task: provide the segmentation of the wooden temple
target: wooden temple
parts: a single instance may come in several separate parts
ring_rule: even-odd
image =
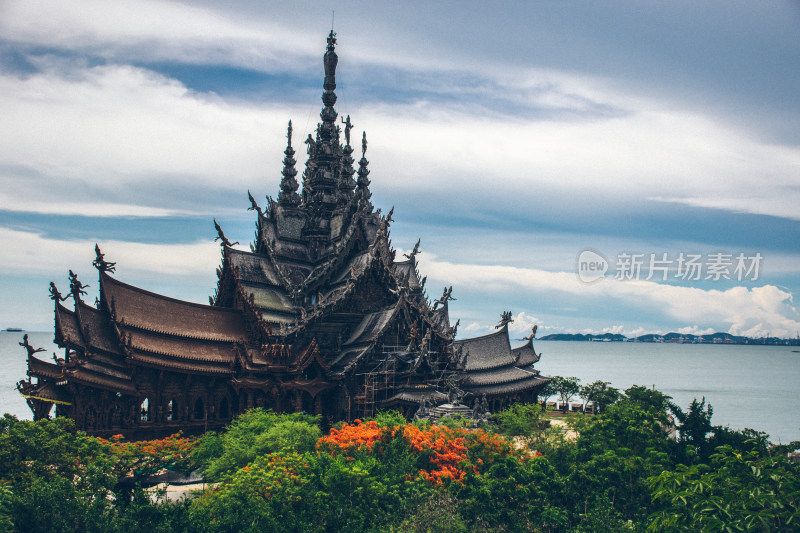
[[[151,438],[181,431],[194,433],[222,427],[238,414],[257,406],[281,412],[305,411],[322,415],[329,423],[373,416],[378,410],[394,408],[411,417],[421,407],[443,404],[455,396],[469,406],[480,400],[494,412],[511,403],[536,401],[538,390],[549,380],[532,367],[539,359],[529,338],[527,344],[513,350],[508,339],[509,312],[493,334],[471,339],[455,339],[458,323],[451,325],[448,308],[452,286],[433,302],[428,299],[416,262],[419,245],[399,259],[390,241],[391,211],[384,216],[371,202],[366,133],[361,136],[361,158],[355,162],[350,117],[339,122],[335,106],[336,37],[331,31],[324,56],[323,106],[315,136],[306,138],[307,161],[299,184],[290,121],[279,193],[262,208],[248,192],[256,218],[256,236],[249,252],[233,247],[215,220],[222,252],[217,289],[208,306],[174,299],[121,282],[113,276],[115,268],[96,246],[99,294],[94,306],[83,302],[84,286],[70,270],[70,293],[63,297],[52,282],[50,291],[55,304],[55,341],[65,353],[47,362],[28,346],[28,379],[17,384],[37,420],[54,414],[73,418],[78,428],[94,435],[124,434],[127,438]]]

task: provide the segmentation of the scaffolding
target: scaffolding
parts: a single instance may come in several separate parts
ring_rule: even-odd
[[[358,391],[354,399],[358,415],[362,418],[370,418],[375,415],[376,405],[387,398],[388,392],[395,389],[395,379],[397,371],[397,360],[393,357],[389,357],[390,353],[401,351],[404,347],[394,346],[383,346],[381,359],[375,363],[371,369],[363,373],[357,374],[358,377],[363,376],[363,381],[359,385]]]
[[[397,358],[390,355],[407,351],[407,345],[384,345],[381,351],[381,357],[379,361],[375,362],[371,369],[355,375],[359,378],[364,378],[358,385],[358,391],[353,399],[356,407],[357,417],[364,418],[370,418],[374,416],[378,405],[389,398],[397,389]],[[437,361],[435,364],[431,364],[434,374],[432,378],[425,380],[426,384],[438,390],[448,375],[447,362]],[[440,354],[436,351],[429,351],[428,356],[429,363]]]

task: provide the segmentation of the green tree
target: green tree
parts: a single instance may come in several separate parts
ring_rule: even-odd
[[[690,404],[688,411],[684,412],[681,411],[676,414],[679,424],[677,426],[679,433],[679,440],[682,444],[693,447],[700,460],[705,462],[711,453],[711,446],[708,437],[712,431],[711,419],[713,414],[713,409],[710,404],[706,406],[705,397],[699,403],[695,397]]]
[[[263,455],[229,475],[224,482],[206,492],[192,502],[188,515],[191,529],[198,532],[271,532],[294,531],[322,531],[321,521],[313,511],[316,492],[311,484],[314,456],[289,453]]]
[[[607,406],[615,403],[621,398],[621,394],[619,390],[610,386],[610,382],[597,380],[592,383],[581,388],[579,395],[587,402],[592,402],[592,408],[594,413],[603,412]]]
[[[780,457],[764,456],[755,451],[740,453],[728,445],[720,447],[710,458],[710,464],[703,463],[690,466],[679,465],[673,470],[666,470],[648,479],[654,502],[662,507],[650,516],[649,531],[702,531],[706,532],[749,531],[800,531],[800,466]]]
[[[390,525],[389,533],[467,533],[474,530],[459,514],[462,503],[445,490],[439,490],[431,494],[426,494],[416,502],[408,516],[398,525]]]
[[[7,481],[0,481],[0,533],[11,533],[13,530],[13,523],[12,508],[14,497],[13,491],[10,485]]]
[[[680,412],[680,409],[672,401],[671,397],[655,389],[639,385],[634,385],[624,391],[625,397],[627,401],[638,405],[647,411],[658,414],[670,412]]]
[[[222,434],[209,433],[202,437],[198,446],[193,453],[192,458],[204,467],[204,477],[209,480],[216,480],[250,463],[259,456],[279,452],[293,452],[302,453],[312,450],[322,433],[318,426],[319,417],[302,413],[278,414],[264,409],[256,408],[236,417]]]
[[[545,421],[543,415],[543,409],[539,404],[527,403],[529,404],[520,403],[512,405],[504,410],[492,415],[492,420],[497,432],[510,439],[517,437],[524,439],[529,447],[535,447],[539,449],[537,445],[541,440],[543,434]]]
[[[37,478],[51,478],[57,476],[69,479],[76,478],[80,481],[86,480],[89,473],[98,474],[102,459],[108,456],[108,447],[98,440],[76,431],[73,421],[65,418],[45,419],[34,422],[30,421],[22,421],[6,413],[0,420],[0,479],[9,481],[13,484],[30,481]],[[110,469],[104,473],[110,476]]]
[[[538,398],[545,408],[547,407],[547,403],[549,398],[557,394],[556,385],[557,376],[550,379],[543,387],[539,389],[538,394]]]
[[[561,408],[565,410],[569,407],[569,403],[574,396],[580,392],[581,388],[580,383],[580,379],[574,376],[570,377],[554,376],[551,382],[559,398],[559,401],[565,406]]]

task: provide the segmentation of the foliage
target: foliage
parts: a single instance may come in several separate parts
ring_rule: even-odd
[[[35,532],[71,532],[75,531],[120,532],[137,531],[144,525],[153,533],[181,530],[183,506],[154,502],[138,488],[131,499],[123,497],[117,484],[120,475],[126,474],[144,456],[152,464],[174,462],[175,456],[166,452],[171,449],[170,439],[133,443],[111,442],[86,435],[75,430],[73,421],[63,418],[34,421],[20,421],[7,414],[0,422],[0,525],[0,531]]]
[[[570,377],[554,376],[550,382],[559,398],[559,400],[566,408],[573,397],[580,392],[581,387],[579,378],[575,377]]]
[[[192,528],[197,531],[220,532],[299,531],[313,531],[321,529],[314,527],[315,519],[304,498],[312,469],[309,459],[305,455],[290,452],[281,454],[269,454],[258,458],[229,476],[225,482],[194,500],[189,510],[189,521]]]
[[[597,380],[590,384],[582,387],[579,394],[586,402],[592,402],[594,413],[604,411],[610,405],[614,404],[621,398],[621,394],[619,390],[610,386],[610,382],[606,382],[601,380]]]
[[[63,477],[69,479],[76,478],[80,481],[86,480],[88,476],[86,459],[107,455],[108,446],[95,439],[75,430],[74,421],[64,418],[58,418],[54,420],[20,421],[14,416],[7,414],[0,421],[0,479],[9,481],[16,484],[28,482],[40,477]]]
[[[669,412],[680,412],[680,410],[672,401],[671,397],[655,389],[648,388],[640,385],[634,385],[624,391],[625,399],[629,402],[638,405],[649,412],[660,415]]]
[[[711,462],[690,466],[680,465],[674,470],[666,470],[649,479],[654,501],[665,506],[651,515],[650,531],[674,530],[691,531],[800,531],[800,467],[781,457],[764,456],[755,451],[740,453],[727,444],[711,456]]]
[[[557,394],[556,383],[555,379],[557,376],[545,383],[543,387],[538,390],[538,397],[541,403],[546,406],[549,398]]]
[[[204,477],[208,480],[216,480],[245,466],[260,456],[272,453],[289,452],[301,453],[312,450],[322,433],[318,426],[319,417],[302,413],[278,414],[257,407],[237,417],[222,434],[210,433],[203,436],[191,457],[204,468]]]
[[[389,533],[467,533],[475,530],[458,514],[462,506],[462,502],[455,498],[445,490],[438,490],[431,494],[426,494],[424,498],[414,504],[411,511],[399,525],[390,525]]]
[[[800,466],[786,461],[784,448],[769,448],[766,435],[752,430],[739,431],[712,425],[713,410],[702,400],[693,402],[684,413],[659,391],[636,386],[594,416],[568,416],[572,435],[558,439],[541,431],[542,407],[519,403],[493,416],[489,430],[406,422],[396,411],[382,412],[367,422],[343,423],[323,436],[314,417],[302,414],[277,414],[257,408],[234,420],[225,431],[194,440],[175,435],[165,439],[137,442],[89,437],[75,430],[70,420],[19,421],[9,415],[0,420],[0,531],[172,532],[295,531],[456,531],[622,532],[651,530],[659,531],[782,531],[799,530]],[[190,468],[197,462],[220,481],[200,496],[174,504],[137,487],[125,492],[118,480],[166,468]],[[666,433],[669,412],[675,415],[682,433],[676,442]],[[527,439],[529,446],[516,449],[506,438]]]
[[[195,438],[181,437],[180,432],[165,438],[143,441],[125,442],[122,435],[115,435],[110,440],[99,439],[102,444],[110,446],[110,453],[114,454],[118,460],[115,470],[120,476],[128,475],[139,476],[154,474],[163,469],[167,469],[188,472],[193,469],[194,463],[189,459],[198,442]]]
[[[0,481],[0,533],[10,533],[13,529],[13,522],[11,510],[14,497],[13,491],[10,485],[7,481]]]
[[[508,438],[517,437],[531,437],[539,434],[542,428],[543,418],[543,409],[540,405],[532,403],[516,403],[492,416],[492,421],[496,427],[497,431]]]
[[[672,465],[669,458],[670,444],[660,423],[638,405],[613,405],[582,430],[574,448],[574,461],[565,472],[569,488],[574,492],[582,491],[584,508],[597,508],[598,499],[610,501],[615,512],[625,519],[640,520],[646,512],[649,496],[645,481],[649,477]]]
[[[441,417],[435,424],[453,429],[460,428],[467,428],[472,427],[473,421],[463,416],[459,413],[456,413]]]
[[[691,403],[687,412],[680,411],[675,414],[678,421],[679,439],[681,443],[692,446],[697,454],[702,460],[706,460],[709,456],[711,451],[710,444],[708,437],[712,430],[711,420],[713,413],[713,409],[710,404],[706,406],[704,397],[700,403],[695,397]]]
[[[372,420],[376,422],[378,426],[382,427],[391,426],[399,426],[407,424],[406,418],[397,410],[384,410],[378,412]]]
[[[332,429],[329,434],[318,441],[317,449],[335,456],[340,455],[355,457],[357,452],[365,452],[373,454],[382,455],[386,446],[393,441],[401,439],[412,455],[416,471],[407,473],[409,478],[417,475],[422,479],[437,485],[453,482],[463,483],[468,469],[479,471],[487,467],[498,453],[512,453],[509,443],[498,436],[479,429],[472,431],[462,428],[451,428],[443,426],[432,426],[424,428],[409,424],[403,426],[387,427],[379,427],[376,421],[363,422],[356,420],[354,424],[344,424],[340,430]]]

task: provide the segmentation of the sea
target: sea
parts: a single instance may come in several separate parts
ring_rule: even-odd
[[[771,443],[786,443],[800,440],[800,355],[796,346],[735,345],[552,341],[535,341],[535,349],[543,355],[536,365],[543,375],[576,376],[584,385],[600,379],[621,390],[636,385],[652,387],[672,397],[685,410],[693,399],[705,399],[713,408],[712,424],[739,429],[749,428],[768,433]],[[26,350],[19,345],[24,333],[1,331],[0,336],[0,412],[13,414],[21,419],[30,419],[32,415],[25,401],[16,390],[15,384],[26,377]],[[51,360],[53,352],[63,357],[62,351],[53,343],[53,332],[28,332],[30,345],[46,349],[38,355],[45,360]]]

